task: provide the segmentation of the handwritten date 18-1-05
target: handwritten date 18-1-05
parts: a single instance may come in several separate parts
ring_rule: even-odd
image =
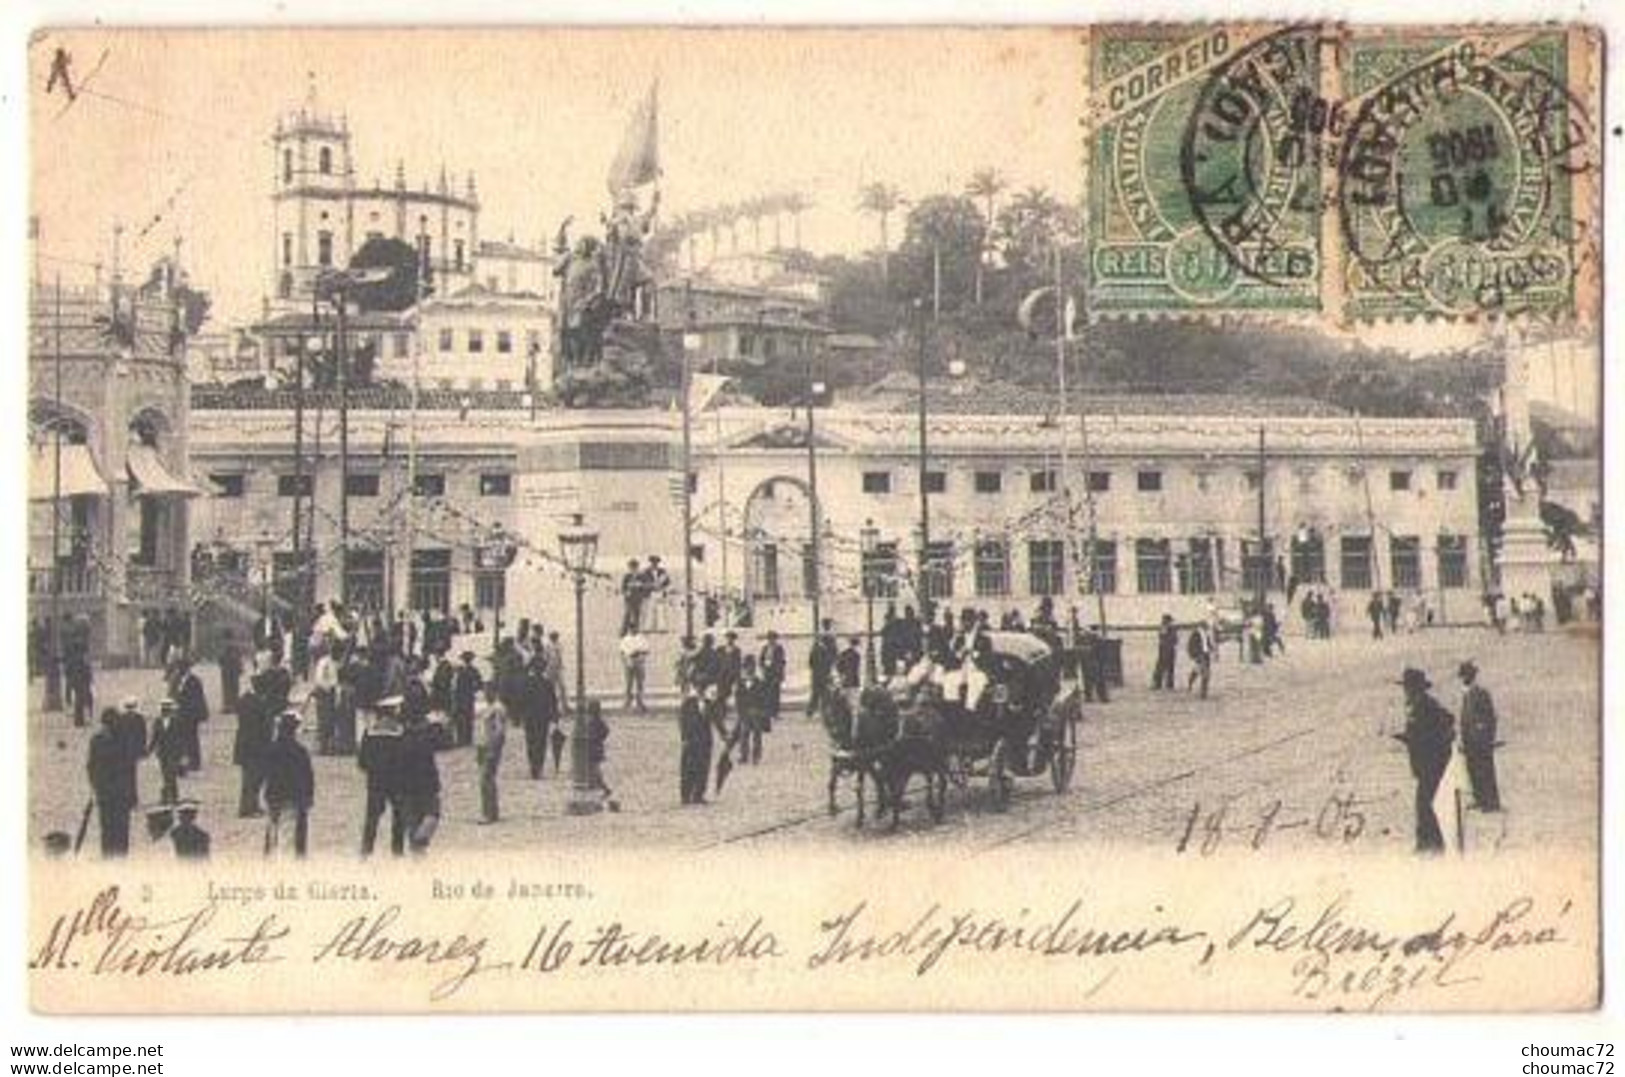
[[[1301,832],[1318,841],[1336,844],[1353,844],[1367,833],[1367,818],[1363,808],[1372,802],[1344,791],[1329,795],[1313,813],[1287,805],[1279,798],[1269,800],[1249,810],[1238,809],[1233,798],[1214,805],[1195,801],[1182,819],[1175,847],[1176,852],[1211,856],[1226,844],[1260,850],[1275,836],[1282,833]]]

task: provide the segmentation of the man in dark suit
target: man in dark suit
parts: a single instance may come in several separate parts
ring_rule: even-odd
[[[193,800],[183,800],[175,806],[177,821],[171,829],[169,835],[178,860],[206,860],[210,857],[211,836],[197,824],[198,803]]]
[[[120,728],[120,714],[110,708],[101,713],[101,727],[90,739],[87,758],[87,774],[97,807],[102,857],[113,858],[128,855],[130,839],[130,814],[137,801],[128,734]]]
[[[1475,807],[1484,812],[1497,812],[1501,810],[1494,754],[1497,745],[1498,718],[1491,694],[1477,682],[1479,670],[1474,662],[1466,661],[1459,666],[1458,675],[1464,686],[1460,712],[1461,742]]]
[[[811,681],[808,708],[808,715],[821,713],[826,701],[830,678],[838,651],[838,645],[834,633],[832,620],[825,619],[820,633],[813,643],[809,656],[809,666]]]
[[[140,760],[146,756],[149,745],[147,720],[140,710],[138,702],[133,696],[123,700],[122,709],[117,716],[116,731],[119,737],[128,774],[128,781],[133,803],[140,803],[138,768]]]
[[[837,655],[834,666],[836,680],[841,688],[849,690],[861,687],[862,681],[863,659],[860,642],[857,637],[851,637],[846,648]]]
[[[472,743],[474,716],[484,679],[475,664],[475,652],[463,651],[460,655],[461,664],[454,670],[451,720],[454,743],[458,746],[465,746]]]
[[[184,762],[188,748],[175,712],[176,708],[173,701],[167,699],[161,702],[159,713],[152,726],[144,751],[158,761],[162,783],[160,803],[174,806],[179,800],[178,780],[184,769]]]
[[[368,726],[361,738],[356,761],[367,779],[361,852],[362,857],[370,856],[374,850],[379,825],[386,808],[391,812],[391,853],[396,856],[404,855],[406,841],[405,764],[404,731],[399,720],[400,698],[390,697],[378,701],[376,720]]]
[[[269,708],[266,696],[257,688],[252,686],[240,699],[237,714],[237,727],[233,747],[233,763],[240,768],[241,777],[238,814],[240,818],[254,818],[262,815],[260,797],[264,782],[264,767],[273,732],[274,712]]]
[[[770,629],[766,634],[766,641],[758,654],[758,666],[762,679],[764,729],[771,730],[773,722],[779,717],[782,701],[782,692],[787,666],[787,655],[776,631]]]
[[[266,805],[269,811],[264,850],[266,856],[273,856],[281,842],[284,826],[291,825],[293,854],[301,859],[306,855],[308,843],[308,817],[314,801],[314,775],[308,751],[297,739],[300,720],[296,711],[289,709],[279,717],[276,738],[267,749],[264,768]]]
[[[729,706],[733,701],[734,693],[742,672],[742,654],[737,641],[737,635],[733,630],[725,632],[723,645],[718,651],[718,671],[717,682],[720,717],[725,725]]]
[[[223,634],[221,646],[217,657],[221,686],[221,701],[222,713],[229,714],[234,712],[241,689],[241,676],[243,669],[243,654],[232,632],[228,629]]]
[[[1179,639],[1178,630],[1171,615],[1165,613],[1161,618],[1157,639],[1157,654],[1153,676],[1152,690],[1173,690],[1175,683],[1175,668]]]
[[[1404,731],[1394,736],[1406,745],[1411,770],[1417,782],[1415,801],[1416,831],[1416,849],[1418,853],[1431,854],[1444,851],[1444,840],[1433,802],[1451,757],[1455,731],[1455,718],[1430,694],[1431,684],[1424,671],[1407,667],[1398,683],[1403,688],[1407,719]]]
[[[176,659],[172,696],[174,700],[176,725],[185,746],[186,771],[201,770],[200,726],[209,719],[209,710],[202,682],[192,667],[191,659],[184,655]]]

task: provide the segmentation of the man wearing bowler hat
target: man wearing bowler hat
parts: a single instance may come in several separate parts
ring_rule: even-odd
[[[1407,667],[1398,683],[1404,693],[1407,720],[1404,731],[1394,736],[1407,746],[1411,770],[1417,782],[1415,801],[1416,829],[1416,852],[1433,855],[1444,850],[1444,841],[1433,802],[1451,757],[1455,731],[1455,719],[1431,694],[1431,682],[1422,670]]]
[[[1478,668],[1472,660],[1460,664],[1458,675],[1464,687],[1460,710],[1461,726],[1461,744],[1475,807],[1484,812],[1499,812],[1501,808],[1494,757],[1498,719],[1492,696],[1478,681]]]

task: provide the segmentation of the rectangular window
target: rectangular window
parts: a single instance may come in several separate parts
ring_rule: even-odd
[[[208,477],[210,481],[217,489],[216,497],[223,499],[235,499],[244,497],[246,490],[246,475],[242,473],[211,473]]]
[[[1092,593],[1109,595],[1117,593],[1117,546],[1114,540],[1096,540],[1092,553],[1091,584],[1090,589]]]
[[[378,497],[380,489],[380,476],[376,474],[366,474],[352,473],[346,477],[345,488],[348,496],[362,498]]]
[[[294,170],[293,163],[294,159],[292,149],[284,149],[283,158],[283,181],[285,185],[289,185],[293,182]]]
[[[1458,477],[1458,473],[1453,470],[1440,470],[1437,476],[1437,485],[1439,490],[1444,491],[1452,491],[1457,489]]]
[[[419,473],[415,478],[413,494],[419,497],[443,497],[445,493],[445,475],[437,473]]]
[[[751,567],[751,590],[755,598],[765,600],[777,600],[781,597],[780,588],[778,546],[772,543],[760,543],[753,549]]]
[[[925,493],[930,494],[942,494],[946,492],[947,486],[947,473],[943,471],[927,470],[924,475]]]
[[[344,588],[349,606],[358,609],[385,609],[384,580],[384,556],[382,551],[371,549],[352,549],[345,552],[344,560]]]
[[[743,357],[752,357],[755,353],[755,336],[750,333],[741,333],[739,337],[739,354]]]
[[[1391,536],[1390,555],[1394,586],[1399,589],[1418,589],[1421,585],[1421,557],[1420,538],[1413,536],[1396,536]]]
[[[331,267],[333,263],[333,233],[327,230],[323,230],[318,232],[318,264],[323,267]]]
[[[1171,549],[1169,541],[1164,539],[1139,539],[1135,544],[1137,583],[1138,592],[1142,594],[1166,594],[1172,591]]]
[[[507,497],[512,495],[512,475],[508,473],[482,473],[479,477],[479,492],[481,497]]]
[[[313,475],[307,474],[283,474],[277,476],[277,492],[279,497],[310,497],[313,489]]]
[[[506,607],[506,570],[485,568],[476,570],[474,574],[475,605],[477,609],[493,611]]]
[[[1344,535],[1340,541],[1340,579],[1342,590],[1369,590],[1373,585],[1372,562],[1372,539],[1368,536],[1356,536]]]
[[[1246,490],[1250,492],[1257,492],[1260,486],[1261,480],[1261,473],[1256,470],[1247,470],[1244,474],[1244,481]]]
[[[445,614],[451,607],[451,551],[447,549],[419,549],[412,552],[410,568],[409,606],[414,611],[435,610]]]
[[[1192,594],[1214,594],[1217,590],[1216,581],[1219,575],[1218,562],[1218,544],[1215,538],[1194,538],[1189,541],[1187,554],[1181,566],[1182,570],[1180,578],[1182,592]]]
[[[293,264],[294,252],[293,234],[284,232],[282,236],[282,259],[284,267],[291,267]]]
[[[1007,548],[1003,542],[998,540],[985,540],[976,543],[974,551],[974,570],[976,594],[980,597],[1000,597],[1009,594],[1009,572]]]
[[[1061,540],[1044,539],[1028,541],[1029,592],[1035,596],[1054,596],[1062,594],[1064,590],[1065,547]]]
[[[1311,533],[1303,536],[1293,536],[1290,547],[1290,572],[1299,584],[1322,584],[1326,582],[1325,569],[1325,549],[1323,539],[1317,534]]]
[[[977,471],[974,475],[974,491],[979,494],[999,494],[1002,489],[1002,473],[997,471]]]
[[[407,358],[412,353],[411,334],[404,332],[393,333],[393,351],[396,358]]]
[[[1109,492],[1111,485],[1111,473],[1107,471],[1089,471],[1087,478],[1087,490],[1091,493],[1104,493]]]
[[[477,329],[469,329],[467,339],[467,351],[472,354],[483,352],[483,334],[481,330]]]
[[[873,551],[861,551],[861,586],[864,597],[892,598],[897,596],[898,550],[896,542],[883,542],[877,544]]]
[[[955,591],[955,562],[954,547],[952,541],[933,541],[926,548],[926,594],[931,600],[953,598]]]
[[[891,473],[881,471],[869,471],[862,474],[862,489],[865,494],[878,495],[891,493]]]
[[[1389,476],[1389,482],[1390,490],[1396,492],[1407,491],[1411,489],[1411,483],[1412,473],[1407,470],[1391,470]]]
[[[1162,488],[1162,472],[1158,470],[1142,470],[1137,473],[1137,490],[1142,493],[1153,492],[1160,492]]]
[[[1442,534],[1438,538],[1438,547],[1437,551],[1439,584],[1441,588],[1459,589],[1467,587],[1467,536]]]
[[[1057,489],[1057,477],[1055,471],[1046,469],[1032,472],[1029,477],[1029,484],[1030,492],[1039,494],[1054,493]]]
[[[1242,544],[1242,586],[1245,591],[1252,594],[1280,588],[1285,582],[1279,579],[1274,557],[1274,545],[1272,539],[1261,544],[1256,540],[1243,539]]]
[[[454,241],[454,267],[457,272],[462,272],[465,267],[465,246],[463,240],[459,239]]]
[[[496,334],[496,349],[499,354],[510,354],[513,349],[513,341],[511,332],[507,330],[498,330]]]
[[[454,334],[452,329],[448,328],[441,328],[438,334],[438,347],[440,352],[445,353],[449,353],[453,351],[454,347]]]

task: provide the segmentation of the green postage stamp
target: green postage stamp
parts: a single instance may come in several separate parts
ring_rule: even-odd
[[[1107,26],[1093,35],[1089,52],[1086,172],[1093,312],[1100,315],[1298,315],[1347,322],[1380,319],[1525,317],[1585,320],[1597,264],[1599,35],[1583,27],[1411,27],[1396,33],[1331,25]]]

